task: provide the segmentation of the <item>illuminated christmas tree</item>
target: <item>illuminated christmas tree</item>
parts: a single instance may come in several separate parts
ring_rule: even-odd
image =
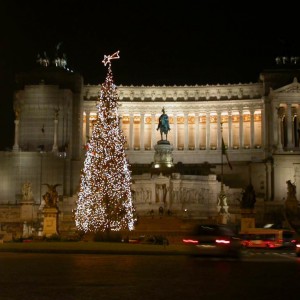
[[[134,230],[134,210],[132,202],[131,185],[131,176],[130,167],[124,150],[125,138],[119,126],[118,103],[117,89],[113,81],[113,76],[111,68],[111,60],[119,58],[119,51],[110,56],[104,56],[103,62],[105,66],[108,64],[108,70],[105,82],[101,86],[99,101],[97,105],[98,112],[97,119],[92,132],[92,135],[87,145],[87,151],[83,169],[81,175],[80,187],[75,214],[75,222],[78,230],[86,232],[104,232],[108,233],[112,231]]]

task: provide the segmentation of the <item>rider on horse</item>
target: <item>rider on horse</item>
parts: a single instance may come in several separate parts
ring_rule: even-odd
[[[169,123],[169,119],[167,114],[165,114],[165,110],[163,107],[162,111],[163,113],[159,118],[159,123],[157,129],[157,130],[160,129],[161,136],[161,140],[163,140],[163,132],[166,136],[166,140],[167,140],[167,136],[169,129],[170,131]]]

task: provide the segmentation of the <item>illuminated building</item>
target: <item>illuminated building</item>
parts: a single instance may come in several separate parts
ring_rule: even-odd
[[[272,218],[282,209],[287,192],[286,181],[290,180],[300,187],[299,129],[300,107],[300,71],[295,64],[278,64],[272,69],[262,71],[256,83],[244,83],[220,85],[168,86],[118,86],[120,125],[127,139],[126,152],[133,171],[133,186],[137,211],[141,214],[147,214],[152,208],[156,212],[160,206],[175,212],[178,216],[187,214],[192,218],[214,216],[217,212],[217,197],[221,187],[221,170],[222,136],[232,167],[232,171],[225,161],[223,167],[223,176],[232,222],[239,223],[241,194],[250,182],[256,191],[256,219],[261,223]],[[100,85],[85,84],[82,76],[67,69],[66,65],[43,64],[31,72],[18,74],[13,106],[15,111],[15,140],[11,151],[0,152],[1,169],[0,198],[0,223],[35,222],[42,204],[42,196],[45,192],[43,183],[62,184],[58,188],[60,199],[60,218],[65,230],[72,230],[72,212],[78,191],[80,171],[82,167],[87,143],[96,117],[96,106]],[[171,172],[154,172],[154,148],[161,137],[156,128],[163,107],[169,117],[171,129],[167,137],[171,145],[174,168]],[[31,182],[34,203],[25,209],[22,201],[22,186],[24,182]],[[298,187],[296,199],[300,199],[300,191]],[[223,131],[221,136],[221,123]]]

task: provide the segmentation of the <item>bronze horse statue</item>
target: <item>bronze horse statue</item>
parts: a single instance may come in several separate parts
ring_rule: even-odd
[[[161,140],[163,140],[163,134],[167,135],[166,136],[166,141],[167,139],[168,131],[170,130],[169,123],[169,119],[167,114],[165,114],[165,109],[163,108],[162,110],[163,114],[159,117],[159,121],[157,129],[158,131],[160,128]]]

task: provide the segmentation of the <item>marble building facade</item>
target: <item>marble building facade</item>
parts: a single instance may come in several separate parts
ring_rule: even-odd
[[[259,73],[258,83],[193,86],[118,86],[120,124],[127,141],[125,148],[131,165],[152,166],[155,154],[155,147],[160,139],[160,134],[157,130],[158,119],[163,107],[169,117],[171,129],[167,137],[172,147],[173,164],[192,165],[199,169],[197,174],[185,174],[178,172],[170,174],[151,174],[145,166],[144,173],[133,174],[133,186],[135,206],[140,214],[146,214],[163,206],[165,210],[171,210],[182,216],[194,218],[208,218],[217,214],[217,196],[221,188],[220,170],[223,169],[224,189],[228,196],[228,204],[232,222],[239,222],[240,217],[239,202],[243,191],[249,183],[253,184],[257,197],[256,208],[260,222],[276,208],[283,206],[286,195],[286,181],[290,180],[300,186],[299,132],[300,96],[300,71],[294,68],[276,68]],[[70,72],[61,68],[50,66],[39,68],[29,73],[19,74],[16,79],[17,87],[12,105],[15,111],[15,137],[12,151],[0,151],[1,177],[5,179],[0,184],[0,222],[3,228],[5,223],[32,222],[38,218],[45,189],[44,184],[61,184],[58,188],[60,212],[59,218],[68,231],[72,226],[72,212],[75,204],[80,172],[84,160],[85,146],[91,134],[97,112],[96,105],[101,85],[86,85],[80,74]],[[32,187],[33,199],[30,204],[22,201],[22,185],[29,181]],[[225,144],[227,153],[233,168],[230,169],[225,160],[222,166],[222,137]],[[203,175],[200,170],[209,165],[209,172]],[[299,188],[296,199],[300,199]]]

